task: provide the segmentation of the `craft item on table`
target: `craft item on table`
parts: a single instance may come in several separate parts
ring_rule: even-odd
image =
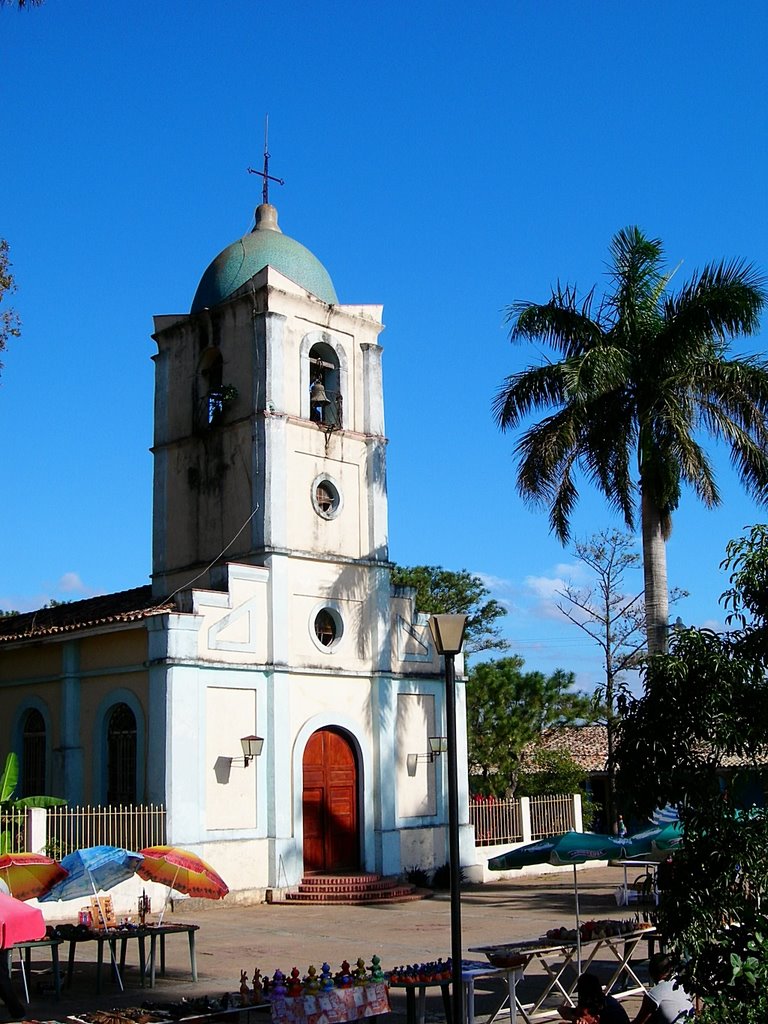
[[[284,998],[286,994],[285,975],[279,969],[274,972],[272,982],[272,993],[275,998]]]
[[[252,980],[252,1004],[257,1005],[261,1003],[263,999],[263,987],[261,977],[261,973],[258,967],[255,968]]]
[[[382,983],[385,979],[384,974],[381,968],[381,958],[377,955],[373,955],[370,972],[370,980],[374,983]]]
[[[303,990],[303,986],[298,968],[294,967],[291,972],[286,991],[289,997],[295,997],[301,995]]]
[[[320,979],[317,975],[317,968],[313,965],[309,965],[308,972],[304,982],[304,990],[307,995],[315,995],[320,989]]]
[[[329,991],[334,988],[334,983],[330,966],[327,962],[324,962],[321,969],[320,986],[322,991]]]
[[[381,983],[367,985],[362,987],[334,988],[328,991],[321,991],[311,996],[305,994],[300,998],[273,998],[271,1005],[273,1024],[343,1024],[390,1012],[391,1008],[389,1002],[387,986]]]
[[[347,988],[351,986],[352,982],[350,971],[350,966],[348,961],[344,960],[339,971],[338,971],[334,977],[335,986],[338,988]]]
[[[140,924],[143,927],[146,923],[146,915],[151,912],[151,903],[150,899],[147,895],[145,890],[142,890],[142,894],[138,900],[138,908]]]
[[[117,927],[117,920],[114,913],[112,896],[90,897],[90,903],[92,919],[92,927],[96,929],[105,929]]]
[[[241,970],[239,991],[242,998],[243,1003],[247,1002],[247,998],[250,992],[247,980],[247,973],[245,970]]]
[[[356,967],[353,973],[353,982],[355,986],[361,986],[367,984],[367,975],[364,958],[359,957],[356,962]]]
[[[270,996],[272,989],[272,983],[270,978],[268,974],[265,974],[262,979],[262,990],[264,998],[266,999]]]

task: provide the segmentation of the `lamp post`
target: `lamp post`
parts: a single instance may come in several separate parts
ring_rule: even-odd
[[[456,737],[455,672],[454,658],[462,649],[467,617],[460,614],[433,615],[428,622],[437,652],[445,658],[446,708],[448,771],[448,823],[449,845],[452,980],[452,1024],[464,1024],[464,1006],[462,976],[462,953],[458,792],[458,771]]]

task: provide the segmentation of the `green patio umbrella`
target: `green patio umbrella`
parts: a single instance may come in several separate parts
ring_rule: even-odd
[[[487,861],[489,869],[497,871],[515,869],[538,864],[573,865],[576,925],[577,960],[579,973],[581,973],[581,929],[577,872],[577,865],[590,861],[626,859],[639,855],[636,851],[641,844],[633,844],[631,837],[622,837],[586,832],[569,831],[560,835],[553,835],[511,850]],[[646,846],[645,851],[651,848]]]

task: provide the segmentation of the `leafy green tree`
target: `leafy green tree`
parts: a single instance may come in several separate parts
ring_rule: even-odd
[[[490,593],[480,577],[465,570],[454,572],[435,566],[396,567],[392,574],[393,585],[413,588],[416,592],[415,601],[416,611],[425,614],[466,614],[468,618],[463,651],[468,655],[483,651],[508,649],[510,643],[501,636],[501,630],[498,620],[508,612],[497,600],[488,597]]]
[[[516,785],[523,749],[551,726],[571,724],[577,721],[591,720],[591,702],[588,697],[573,691],[574,674],[558,670],[548,676],[538,671],[523,672],[524,660],[517,655],[472,666],[469,672],[467,687],[467,722],[470,774],[480,778],[483,792],[501,795]]]
[[[666,650],[668,623],[666,544],[684,483],[710,508],[721,502],[711,463],[699,439],[702,432],[727,444],[744,488],[762,502],[768,494],[768,366],[755,358],[728,358],[728,341],[735,336],[756,334],[766,297],[764,280],[750,265],[737,261],[706,265],[674,294],[667,289],[673,274],[666,271],[661,241],[648,238],[635,226],[615,234],[610,249],[610,290],[598,301],[593,289],[581,298],[574,287],[557,285],[547,303],[517,302],[508,309],[512,341],[532,341],[550,346],[560,358],[508,376],[497,392],[492,410],[503,431],[519,427],[535,411],[552,410],[551,414],[526,429],[517,444],[519,493],[533,504],[548,506],[551,529],[565,543],[569,538],[571,514],[579,497],[574,472],[579,469],[633,529],[639,507],[642,536],[647,643],[650,653]]]
[[[660,910],[660,925],[667,942],[686,959],[686,984],[709,1003],[709,1021],[767,1020],[768,996],[760,979],[768,977],[768,811],[742,799],[758,772],[763,772],[768,751],[768,526],[756,526],[745,537],[729,544],[723,567],[731,572],[731,587],[723,597],[734,631],[720,635],[708,630],[680,629],[672,631],[669,654],[653,656],[645,667],[644,696],[631,704],[621,725],[618,749],[619,787],[642,815],[669,802],[679,808],[684,830],[683,848],[675,855],[674,870]],[[741,766],[723,787],[723,773],[735,763]],[[764,1017],[747,1015],[760,1002]]]
[[[66,801],[62,799],[45,795],[24,797],[15,799],[13,795],[18,785],[19,775],[19,766],[18,757],[14,752],[10,752],[7,756],[3,772],[0,776],[0,812],[10,820],[19,819],[26,808],[35,807],[49,807],[65,805]],[[0,854],[7,852],[15,848],[12,831],[6,830],[0,832]]]
[[[607,740],[607,803],[605,814],[609,830],[617,827],[616,770],[615,748],[620,708],[625,702],[629,691],[625,673],[638,667],[640,656],[645,647],[645,611],[642,593],[627,592],[626,574],[639,567],[642,561],[631,536],[615,529],[607,529],[574,543],[572,553],[589,571],[592,581],[581,588],[567,583],[559,595],[558,607],[565,616],[592,639],[600,648],[603,665],[604,679],[595,690],[596,713],[605,725]],[[685,591],[674,588],[670,594],[671,604],[686,595]]]
[[[587,773],[573,758],[569,752],[562,750],[547,750],[541,749],[536,751],[530,761],[520,773],[516,793],[529,796],[542,795],[555,795],[578,792],[584,788],[587,780]]]

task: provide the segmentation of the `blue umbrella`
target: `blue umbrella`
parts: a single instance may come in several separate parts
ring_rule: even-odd
[[[144,858],[142,854],[112,846],[95,846],[77,850],[62,859],[61,865],[69,872],[68,876],[41,897],[41,901],[49,901],[61,899],[70,899],[92,894],[97,897],[99,909],[103,914],[97,891],[110,889],[122,881],[132,876]],[[118,969],[112,944],[109,943],[115,973],[121,990],[125,989]]]
[[[41,897],[41,901],[65,900],[92,894],[96,896],[99,890],[107,890],[133,875],[143,859],[142,854],[117,847],[104,845],[85,848],[77,850],[63,858],[60,863],[69,875]]]

